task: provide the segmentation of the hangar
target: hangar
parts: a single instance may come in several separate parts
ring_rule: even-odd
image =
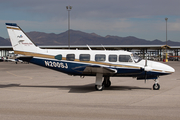
[[[160,61],[164,60],[163,59],[164,54],[166,51],[167,49],[167,54],[168,52],[169,56],[174,58],[174,60],[179,60],[180,55],[179,54],[180,46],[176,46],[160,45],[72,45],[71,44],[70,49],[83,49],[102,50],[123,50],[135,52],[140,56],[143,58],[145,58],[145,55],[148,56],[148,59]],[[10,51],[13,51],[12,46],[0,46],[0,57],[7,57],[9,55]],[[39,46],[40,48],[45,49],[68,49],[68,46],[66,45],[59,45],[57,46]]]

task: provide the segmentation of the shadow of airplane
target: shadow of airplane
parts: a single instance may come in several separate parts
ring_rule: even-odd
[[[56,86],[50,85],[52,86],[40,85],[28,85],[12,84],[4,84],[6,85],[0,84],[0,88],[16,87],[30,87],[34,88],[32,87],[37,88],[56,88],[61,90],[65,89],[63,90],[69,90],[69,93],[85,93],[92,92],[96,91],[94,87],[94,84],[81,85],[77,85],[63,86]],[[151,90],[151,88],[145,88],[134,86],[112,86],[108,88],[103,89],[106,90],[124,90],[122,91],[129,90],[140,89],[144,90],[142,89],[147,90]]]

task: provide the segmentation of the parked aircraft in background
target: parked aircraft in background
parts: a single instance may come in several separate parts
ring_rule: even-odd
[[[96,90],[102,91],[105,87],[110,87],[111,85],[110,77],[135,77],[139,80],[144,80],[151,79],[155,80],[153,87],[154,90],[159,90],[160,86],[157,80],[158,77],[164,75],[168,75],[175,72],[173,68],[165,64],[153,61],[148,60],[144,60],[140,58],[134,54],[130,52],[125,51],[95,50],[75,50],[67,49],[69,50],[63,49],[59,50],[45,49],[41,49],[34,44],[30,39],[22,30],[17,24],[13,23],[6,23],[6,25],[10,38],[14,52],[17,54],[25,55],[18,58],[18,59],[48,68],[65,73],[70,75],[87,76],[96,76],[95,86]]]

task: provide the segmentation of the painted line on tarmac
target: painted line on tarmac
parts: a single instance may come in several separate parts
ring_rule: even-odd
[[[46,92],[34,90],[29,90],[25,91],[12,89],[8,88],[3,88],[2,90],[6,91],[10,91],[13,92],[11,91],[18,92],[31,93],[29,92],[33,93],[31,92],[36,93],[55,93],[55,91]],[[58,90],[58,92],[59,92],[59,91]]]
[[[34,79],[32,77],[26,76],[17,75],[8,71],[5,72],[7,73],[14,76],[19,77],[25,77],[29,79]]]

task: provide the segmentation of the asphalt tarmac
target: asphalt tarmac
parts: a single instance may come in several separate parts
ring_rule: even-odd
[[[103,120],[115,120],[160,120],[180,120],[180,61],[174,61],[166,63],[175,68],[176,72],[171,75],[161,77],[158,79],[161,86],[160,90],[152,90],[153,80],[147,81],[147,84],[143,81],[138,81],[132,78],[117,77],[111,78],[112,86],[102,91],[96,91],[94,87],[95,83],[95,77],[89,77],[81,78],[77,76],[71,76],[55,71],[31,64],[16,64],[12,62],[0,62],[0,119],[3,120]]]

